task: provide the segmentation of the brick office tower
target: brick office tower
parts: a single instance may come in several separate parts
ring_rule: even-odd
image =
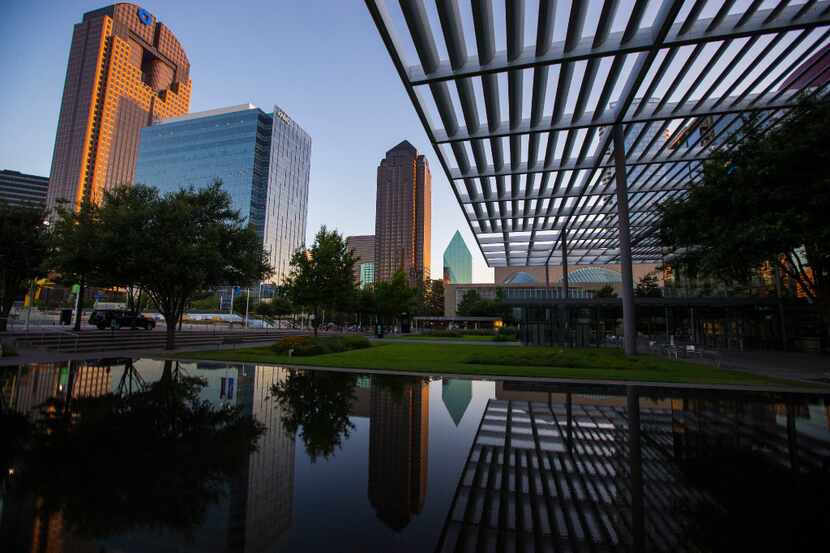
[[[375,281],[390,280],[397,271],[403,271],[412,286],[430,279],[431,223],[431,174],[427,160],[407,141],[403,141],[386,153],[378,168],[377,178],[375,249]]]
[[[104,191],[114,186],[133,182],[141,128],[156,120],[188,113],[191,91],[188,58],[173,33],[150,13],[134,4],[120,3],[86,13],[74,28],[58,125],[50,177],[47,207],[53,208],[58,201],[64,200],[78,205],[86,198],[99,203]]]

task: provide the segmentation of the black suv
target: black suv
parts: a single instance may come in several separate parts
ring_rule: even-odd
[[[138,327],[149,331],[155,327],[155,321],[140,314],[133,312],[122,310],[94,310],[90,316],[89,323],[96,326],[102,330],[106,328],[118,329],[123,328],[134,328]]]

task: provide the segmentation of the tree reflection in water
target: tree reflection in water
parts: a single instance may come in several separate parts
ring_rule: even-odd
[[[349,413],[355,397],[354,392],[356,376],[346,373],[296,370],[290,369],[287,378],[272,387],[272,394],[284,409],[283,423],[290,434],[296,435],[298,431],[312,463],[321,457],[325,460],[334,455],[335,451],[341,447],[344,439],[348,439],[354,426],[349,419]]]
[[[79,537],[100,538],[133,529],[146,528],[174,529],[187,535],[203,522],[207,508],[224,494],[228,480],[244,467],[262,431],[260,424],[236,408],[215,409],[198,397],[206,381],[179,373],[177,364],[166,361],[161,379],[130,394],[108,394],[95,397],[73,398],[71,393],[65,395],[72,400],[52,399],[41,407],[41,417],[31,426],[32,434],[22,460],[20,473],[11,492],[21,500],[25,497],[37,498],[38,518],[61,512],[64,528]]]

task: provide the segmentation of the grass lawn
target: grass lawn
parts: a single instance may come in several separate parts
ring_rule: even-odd
[[[494,341],[494,336],[490,335],[477,335],[447,336],[414,335],[394,335],[389,338],[409,340],[435,340],[458,341]]]
[[[292,358],[275,353],[268,347],[245,348],[236,350],[196,351],[177,354],[182,358],[257,363],[304,365],[339,368],[394,370],[429,373],[446,373],[488,376],[516,376],[705,384],[770,385],[804,386],[804,384],[761,377],[742,372],[716,368],[712,366],[671,360],[647,353],[630,359],[617,349],[566,349],[539,347],[505,348],[483,347],[467,344],[389,343],[374,345],[370,348],[322,355]]]

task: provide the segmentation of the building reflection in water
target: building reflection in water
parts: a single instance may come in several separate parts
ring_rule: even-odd
[[[472,381],[465,379],[456,379],[442,378],[442,400],[455,425],[459,425],[472,399]]]
[[[257,553],[270,550],[292,523],[294,464],[294,439],[284,428],[282,408],[270,395],[271,387],[286,378],[287,370],[275,367],[246,365],[232,366],[224,365],[195,367],[175,362],[173,372],[177,375],[203,377],[207,383],[199,395],[220,407],[239,406],[244,415],[252,416],[263,425],[256,451],[251,451],[241,470],[227,484],[227,492],[209,509],[201,526],[194,529],[189,536],[159,528],[155,530],[134,529],[114,536],[101,536],[97,539],[77,537],[65,527],[62,513],[43,508],[43,500],[30,494],[14,506],[14,511],[0,509],[1,521],[0,536],[15,540],[11,544],[26,544],[26,551],[60,553],[109,550],[130,551],[170,550],[183,551],[240,551]],[[9,374],[2,383],[2,401],[12,411],[34,417],[43,416],[42,406],[52,399],[67,400],[102,396],[109,393],[127,394],[141,391],[162,373],[161,362],[143,362],[140,369],[129,359],[113,359],[92,363],[41,364],[23,367]]]
[[[250,454],[247,467],[231,485],[231,529],[245,529],[236,535],[231,530],[232,551],[263,552],[272,549],[281,536],[290,528],[292,521],[295,439],[285,428],[283,421],[283,407],[271,397],[271,388],[287,378],[287,370],[279,367],[245,365],[240,369],[238,377],[238,404],[245,414],[252,416],[264,426],[264,431],[259,440],[256,451]],[[243,538],[243,543],[239,542],[234,538]]]
[[[368,493],[370,502],[379,518],[392,530],[401,531],[407,526],[413,517],[423,510],[427,489],[429,426],[429,383],[426,379],[373,376],[371,382],[369,464],[369,476]]]
[[[621,550],[696,551],[692,530],[701,530],[693,515],[725,511],[706,487],[688,480],[693,460],[727,448],[753,448],[752,455],[763,453],[764,462],[795,471],[827,470],[828,446],[826,428],[817,438],[796,430],[798,411],[808,409],[807,405],[755,402],[743,407],[746,400],[686,398],[660,399],[661,390],[652,390],[647,394],[635,386],[598,396],[596,387],[584,393],[572,393],[573,387],[516,382],[498,382],[495,399],[489,400],[460,480],[436,551],[582,551]]]

